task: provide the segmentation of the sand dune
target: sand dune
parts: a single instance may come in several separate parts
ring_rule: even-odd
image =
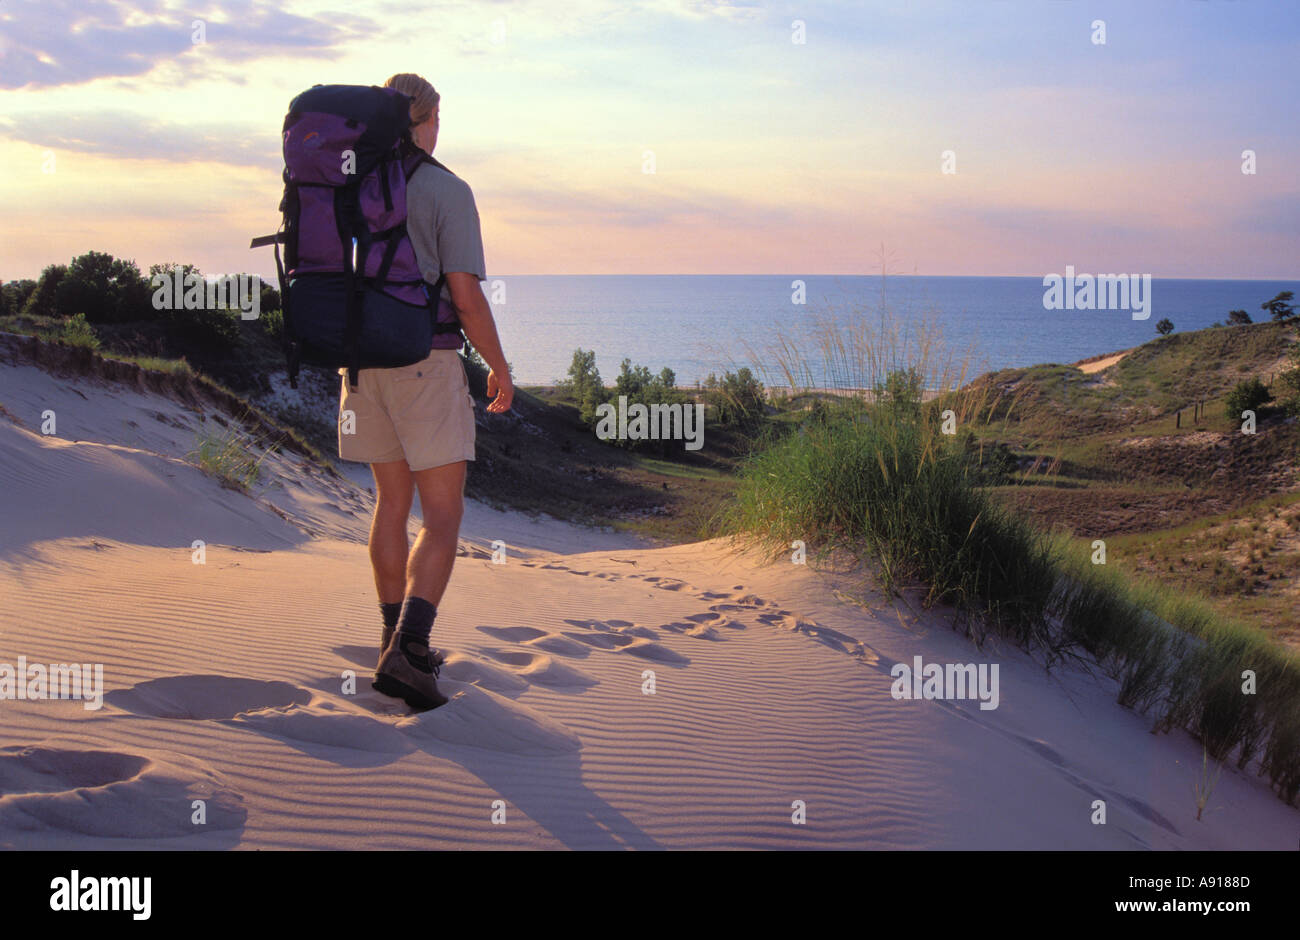
[[[931,612],[920,617],[875,597],[875,610],[840,599],[858,588],[849,575],[741,554],[722,540],[666,548],[475,506],[467,514],[460,557],[435,628],[449,705],[419,716],[369,687],[380,627],[364,544],[370,495],[351,481],[311,472],[297,458],[276,454],[250,496],[227,489],[183,461],[202,416],[159,396],[0,365],[0,404],[23,425],[0,418],[4,527],[0,537],[0,578],[7,609],[0,640],[0,663],[102,663],[103,708],[67,700],[7,700],[0,735],[0,846],[33,848],[1142,848],[1296,848],[1300,818],[1256,777],[1226,767],[1200,822],[1193,795],[1202,752],[1186,734],[1150,735],[1147,720],[1116,705],[1111,684],[1077,671],[1046,671],[1014,648],[975,648]],[[981,710],[978,701],[894,699],[892,666],[923,662],[999,664],[999,707]],[[509,546],[506,564],[494,564],[484,549],[499,539]],[[56,410],[58,435],[39,434],[41,412]],[[1106,824],[1092,824],[1096,799],[1106,802]],[[204,564],[194,564],[194,540],[206,543]],[[807,823],[791,822],[801,800]]]
[[[1131,350],[1124,351],[1100,357],[1093,357],[1074,364],[1084,373],[1089,374],[1098,373],[1121,361]]]

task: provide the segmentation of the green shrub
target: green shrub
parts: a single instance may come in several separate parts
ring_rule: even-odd
[[[260,317],[263,328],[267,335],[279,345],[283,342],[284,332],[284,324],[283,311],[277,307],[270,309],[263,308]]]
[[[648,367],[635,365],[625,358],[621,364],[619,375],[612,390],[604,394],[603,401],[617,408],[620,396],[625,397],[629,409],[636,403],[648,407],[656,405],[688,404],[688,397],[675,387],[675,373],[666,366],[656,375],[651,373]],[[666,454],[669,448],[669,441],[664,439],[653,439],[637,440],[615,437],[608,442],[628,449],[656,449],[662,454]]]
[[[765,395],[763,386],[746,366],[734,373],[727,371],[720,380],[711,372],[703,383],[706,390],[706,403],[719,425],[751,428],[760,422],[765,413]]]
[[[93,350],[98,350],[100,342],[84,313],[78,313],[71,318],[65,324],[60,338],[69,345],[87,348]]]
[[[1228,418],[1234,421],[1240,420],[1244,411],[1256,411],[1274,399],[1267,388],[1257,376],[1249,379],[1240,381],[1229,394],[1226,400],[1225,411]]]
[[[587,426],[594,426],[596,419],[596,409],[604,400],[605,390],[596,364],[594,351],[575,349],[568,373],[568,378],[558,383],[558,388],[572,398],[579,409],[580,421]]]

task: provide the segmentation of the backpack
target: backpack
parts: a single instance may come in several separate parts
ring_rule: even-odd
[[[283,338],[291,388],[296,388],[300,363],[347,369],[349,382],[355,388],[359,369],[400,367],[420,362],[435,348],[460,349],[465,342],[453,309],[441,296],[443,274],[432,285],[423,279],[406,228],[406,189],[408,180],[426,162],[450,173],[443,165],[402,138],[410,125],[408,97],[394,89],[374,86],[317,85],[293,98],[283,124],[284,186],[281,229],[276,234],[253,239],[250,247],[274,246],[282,300]]]

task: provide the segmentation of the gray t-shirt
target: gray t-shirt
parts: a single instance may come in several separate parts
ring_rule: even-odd
[[[432,285],[441,274],[461,272],[474,274],[481,282],[486,278],[484,254],[479,217],[470,186],[458,177],[436,166],[425,163],[413,174],[407,185],[407,228],[422,275]],[[450,292],[444,284],[441,296],[450,301]]]

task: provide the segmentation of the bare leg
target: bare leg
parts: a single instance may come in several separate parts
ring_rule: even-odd
[[[437,607],[446,588],[455,561],[459,528],[463,513],[463,497],[466,474],[466,461],[459,462],[416,472],[411,475],[419,492],[422,515],[422,525],[410,554],[406,572],[406,595],[420,597]]]
[[[413,501],[414,479],[405,460],[370,465],[376,484],[376,504],[369,535],[369,549],[378,597],[381,603],[400,603],[404,600],[409,547],[407,525]]]

